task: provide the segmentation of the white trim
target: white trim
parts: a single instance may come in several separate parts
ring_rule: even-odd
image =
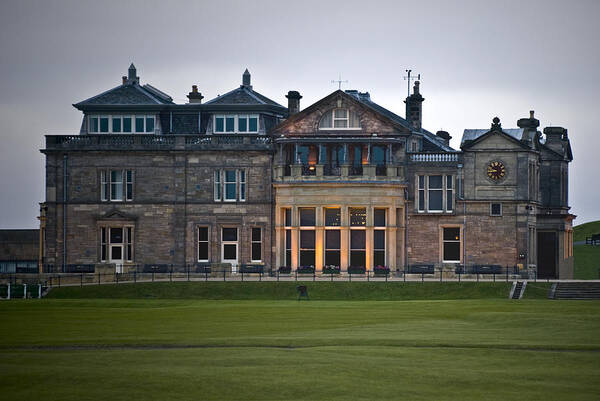
[[[249,133],[251,134],[258,133],[260,129],[260,120],[258,114],[213,114],[213,132],[219,134]],[[234,120],[234,125],[232,131],[227,131],[226,123],[226,119],[232,117]],[[239,120],[243,118],[246,122],[246,131],[239,131]],[[223,118],[223,131],[217,131],[217,118]],[[250,119],[256,119],[256,131],[250,131]]]
[[[137,114],[133,113],[131,114],[91,114],[87,115],[88,123],[88,134],[115,134],[117,135],[122,134],[128,135],[133,134],[155,134],[159,133],[157,126],[157,116],[154,114]],[[104,132],[100,130],[100,118],[108,118],[108,130]],[[131,118],[131,127],[130,131],[124,132],[124,118]],[[143,131],[136,131],[136,118],[141,118],[143,118]],[[150,118],[154,120],[154,129],[147,133],[147,119]],[[120,121],[120,131],[113,131],[113,119]],[[97,131],[92,130],[92,120],[97,118],[98,122]]]

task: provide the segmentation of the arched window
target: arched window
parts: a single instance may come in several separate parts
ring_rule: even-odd
[[[328,130],[333,129],[360,129],[360,123],[359,118],[356,112],[345,109],[337,108],[339,109],[333,109],[326,112],[321,119],[319,123],[319,129],[324,129]]]

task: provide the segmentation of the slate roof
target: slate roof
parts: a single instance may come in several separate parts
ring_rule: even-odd
[[[465,143],[467,141],[473,141],[477,139],[491,131],[491,129],[465,129],[461,141],[461,148]],[[513,129],[502,129],[502,132],[506,134],[519,141],[521,141],[523,137],[524,129],[522,128],[515,128]]]
[[[415,134],[419,134],[428,142],[441,150],[448,152],[455,152],[456,150],[448,146],[434,134],[424,129],[417,130],[405,119],[372,101],[368,92],[362,93],[355,90],[346,90],[345,93],[354,97],[360,102],[368,107],[394,121],[410,130]],[[424,144],[424,149],[430,149],[431,147]]]
[[[259,93],[255,91],[248,86],[241,85],[240,87],[233,90],[208,101],[204,104],[209,105],[267,105],[279,107],[286,110],[287,108]]]
[[[171,97],[150,85],[146,84],[142,86],[135,82],[117,86],[109,90],[73,105],[79,109],[89,106],[108,105],[157,105],[174,104]]]

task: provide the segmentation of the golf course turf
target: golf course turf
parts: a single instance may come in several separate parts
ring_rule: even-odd
[[[0,302],[0,399],[99,400],[453,400],[600,400],[600,301],[557,301],[542,299],[509,300],[504,298],[383,301],[148,299],[52,299]]]

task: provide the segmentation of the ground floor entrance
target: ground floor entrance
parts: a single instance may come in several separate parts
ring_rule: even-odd
[[[557,271],[557,237],[556,232],[538,232],[538,246],[537,250],[538,260],[537,266],[538,278],[545,279],[551,279],[558,278]]]

